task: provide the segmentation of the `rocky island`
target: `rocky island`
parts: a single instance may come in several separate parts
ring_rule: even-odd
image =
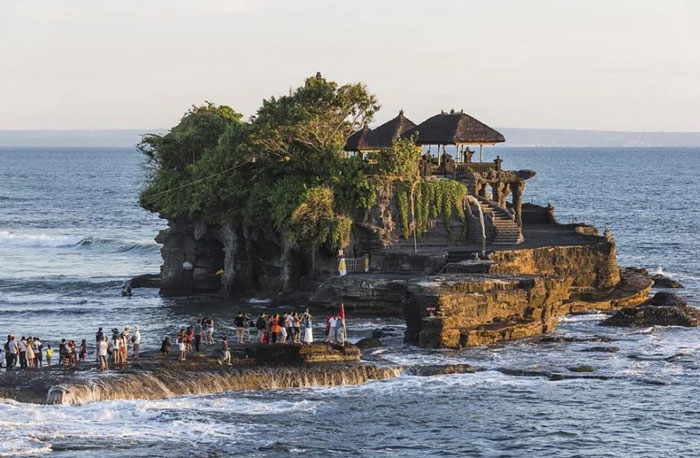
[[[498,132],[463,111],[442,112],[417,125],[402,113],[374,129],[368,127],[380,105],[362,84],[337,85],[316,74],[288,95],[266,100],[248,123],[231,108],[210,104],[193,108],[167,134],[146,136],[140,146],[153,166],[148,185],[141,195],[141,205],[168,220],[168,228],[157,236],[164,262],[156,282],[165,296],[204,293],[242,296],[262,293],[282,304],[302,301],[317,308],[335,308],[339,302],[357,313],[406,317],[406,342],[428,347],[458,347],[487,344],[546,333],[554,329],[563,314],[634,307],[647,301],[653,280],[637,270],[618,268],[614,237],[584,224],[559,224],[552,208],[523,203],[527,180],[536,175],[533,170],[507,170],[499,156],[494,161],[483,161],[483,147],[506,140]]]

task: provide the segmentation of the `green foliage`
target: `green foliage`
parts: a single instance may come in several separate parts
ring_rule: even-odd
[[[158,168],[177,171],[183,171],[186,167],[196,164],[197,160],[207,151],[217,146],[219,139],[229,126],[241,123],[242,115],[227,106],[218,106],[208,102],[204,105],[191,107],[178,124],[165,135],[149,134],[145,135],[137,147],[154,162]]]
[[[377,203],[377,195],[375,187],[365,173],[365,164],[363,160],[358,157],[352,157],[347,159],[343,158],[336,161],[335,165],[331,169],[332,174],[331,181],[334,190],[336,206],[337,211],[342,213],[352,215],[356,220],[364,221],[368,218],[369,210]]]
[[[393,142],[391,148],[386,148],[376,153],[371,154],[371,158],[376,160],[375,170],[380,174],[394,177],[408,181],[414,181],[419,175],[419,164],[421,157],[421,147],[416,145],[415,138],[406,139],[400,138]]]
[[[365,164],[360,160],[342,160],[344,143],[351,133],[370,121],[379,106],[374,96],[361,84],[340,85],[317,74],[288,95],[264,100],[256,115],[247,123],[231,108],[210,103],[189,109],[179,123],[164,135],[146,135],[138,147],[150,159],[151,174],[139,200],[143,207],[168,217],[204,218],[213,223],[238,221],[248,225],[271,225],[294,246],[310,244],[315,247],[325,244],[330,248],[343,247],[349,243],[353,218],[365,219],[376,202],[376,192],[365,173]]]
[[[408,239],[410,235],[409,214],[410,210],[409,207],[410,191],[410,187],[402,182],[397,182],[395,185],[395,191],[399,220],[402,234],[405,239]]]
[[[340,86],[336,83],[328,81],[318,73],[315,77],[308,78],[302,86],[285,96],[265,100],[252,121],[253,132],[251,136],[252,144],[262,157],[267,160],[288,162],[294,170],[303,174],[315,174],[323,176],[328,172],[328,163],[341,155],[347,138],[370,120],[379,107],[374,95],[369,94],[363,84],[349,84]]]
[[[463,207],[463,201],[468,192],[466,186],[456,181],[448,179],[427,180],[423,179],[415,184],[413,196],[414,215],[410,213],[410,202],[411,196],[409,184],[399,182],[395,187],[395,193],[400,224],[403,237],[409,239],[411,231],[409,219],[413,217],[417,235],[422,236],[427,232],[429,219],[441,216],[448,231],[452,230],[451,223],[454,211],[463,225],[464,231],[466,231],[466,218]]]

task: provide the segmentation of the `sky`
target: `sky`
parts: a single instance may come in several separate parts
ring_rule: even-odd
[[[0,129],[168,128],[175,124],[189,106],[207,101],[228,105],[250,117],[264,98],[285,93],[318,71],[337,82],[364,82],[383,106],[376,117],[377,123],[390,119],[401,109],[416,123],[442,110],[460,109],[495,127],[562,128],[645,131],[700,131],[700,1],[602,0],[479,0],[370,0],[0,0]]]

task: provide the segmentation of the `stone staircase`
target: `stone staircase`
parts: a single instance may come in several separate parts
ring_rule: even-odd
[[[490,243],[493,245],[514,245],[522,242],[522,232],[511,216],[506,210],[495,203],[479,196],[478,199],[479,203],[485,216],[489,214],[495,228],[495,237]]]

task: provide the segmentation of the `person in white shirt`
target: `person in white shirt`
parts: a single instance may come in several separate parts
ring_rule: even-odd
[[[337,319],[336,315],[334,315],[328,320],[329,327],[328,342],[333,343],[337,342],[336,341],[336,323]]]
[[[108,352],[108,343],[104,336],[100,336],[100,340],[97,343],[97,351],[99,367],[103,371],[107,370],[108,368],[107,356]]]
[[[132,338],[133,346],[133,358],[135,359],[139,359],[140,339],[141,341],[140,329],[138,325],[137,324],[134,328],[134,333]]]

